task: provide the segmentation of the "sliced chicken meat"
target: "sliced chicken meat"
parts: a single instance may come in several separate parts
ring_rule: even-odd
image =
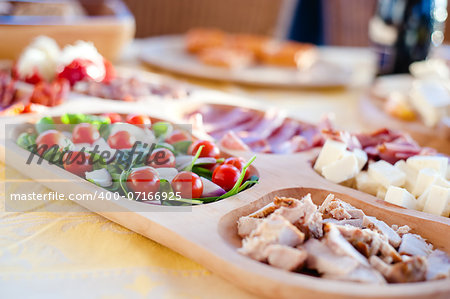
[[[431,244],[426,243],[426,241],[420,236],[416,234],[413,234],[410,233],[403,235],[401,243],[399,249],[399,253],[403,255],[415,256],[416,255],[423,256],[427,256],[431,253],[433,248]]]

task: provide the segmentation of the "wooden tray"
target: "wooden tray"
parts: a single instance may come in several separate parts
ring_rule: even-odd
[[[349,85],[351,81],[352,70],[348,66],[348,64],[341,64],[344,55],[347,50],[342,50],[330,48],[319,48],[320,54],[319,62],[309,70],[305,71],[298,71],[294,68],[282,67],[260,66],[254,66],[238,70],[234,70],[206,65],[200,62],[193,56],[185,52],[184,47],[184,38],[181,34],[180,35],[165,36],[146,39],[143,43],[140,55],[141,60],[148,65],[179,74],[205,79],[239,83],[249,85],[294,88],[324,88],[341,87]]]
[[[232,197],[213,203],[200,206],[188,207],[183,212],[177,207],[162,206],[154,210],[144,211],[145,204],[124,199],[102,202],[101,213],[96,202],[83,201],[79,203],[111,220],[158,242],[203,265],[208,269],[220,275],[225,279],[250,291],[261,295],[282,298],[300,297],[305,298],[360,298],[364,297],[389,298],[450,298],[450,282],[446,280],[406,284],[374,285],[329,280],[281,270],[253,260],[239,254],[236,250],[240,243],[237,233],[236,220],[241,216],[256,210],[271,201],[275,195],[300,197],[309,192],[316,204],[320,203],[329,192],[335,192],[342,199],[389,224],[409,225],[412,230],[430,241],[435,247],[450,253],[450,219],[403,208],[389,204],[370,195],[329,182],[323,178],[312,169],[311,162],[317,154],[317,150],[291,155],[276,155],[258,154],[253,166],[259,171],[260,183],[253,187]],[[23,123],[8,131],[5,143],[6,163],[33,179],[38,180],[45,178],[42,182],[46,187],[66,195],[76,193],[93,194],[105,190],[54,165],[25,164],[29,153],[15,144],[16,138],[29,124]],[[241,156],[248,158],[254,154],[244,151]],[[69,180],[73,183],[60,184],[56,180]]]
[[[131,41],[134,36],[135,30],[135,25],[134,18],[125,5],[121,0],[85,0],[80,2],[89,15],[85,16],[65,19],[61,17],[51,16],[0,16],[0,35],[2,39],[2,47],[0,47],[0,59],[17,59],[24,48],[37,36],[44,35],[54,38],[60,46],[73,43],[78,40],[92,41],[101,54],[110,60],[117,59],[123,47]]]

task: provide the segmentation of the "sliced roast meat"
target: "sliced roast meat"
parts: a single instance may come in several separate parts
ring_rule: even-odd
[[[393,283],[403,283],[424,281],[426,277],[427,267],[427,261],[424,257],[420,256],[415,256],[400,262],[396,263],[392,265],[387,264],[380,259],[376,256],[371,256],[369,259],[370,264],[379,272],[383,275],[388,282]]]
[[[287,246],[275,244],[276,245],[269,245],[266,249],[267,260],[269,264],[275,267],[283,269],[288,271],[292,271],[302,268],[307,258],[307,251],[301,248],[298,249]]]
[[[428,265],[426,276],[426,280],[446,279],[450,278],[450,259],[446,253],[442,251],[438,250],[434,250],[434,251],[430,253],[427,259]]]
[[[267,260],[267,255],[265,251],[268,245],[277,244],[294,247],[303,243],[305,237],[304,234],[288,221],[279,215],[270,215],[268,218],[264,219],[250,235],[243,240],[242,248],[239,249],[239,252],[252,258],[261,261]]]
[[[407,255],[414,256],[416,255],[421,256],[427,256],[432,252],[433,246],[430,244],[426,243],[426,241],[420,236],[416,234],[413,234],[410,233],[403,235],[399,249],[399,253],[403,255]]]
[[[372,230],[376,230],[377,231],[383,235],[386,236],[389,241],[389,242],[393,247],[398,248],[401,242],[401,239],[399,235],[390,227],[384,222],[379,220],[374,217],[368,216],[364,216],[363,221],[363,226],[368,228]]]

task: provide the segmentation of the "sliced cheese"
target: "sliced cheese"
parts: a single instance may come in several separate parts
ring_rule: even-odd
[[[448,90],[443,83],[438,80],[416,80],[413,85],[410,95],[411,102],[415,109],[417,110],[426,126],[433,127],[444,117],[448,115],[450,108],[450,95]]]
[[[376,181],[386,188],[392,185],[395,186],[402,186],[405,184],[406,176],[403,172],[386,161],[381,160],[376,162],[369,165],[368,172],[369,176]]]
[[[322,174],[322,168],[327,165],[328,165],[337,161],[343,157],[346,151],[346,144],[331,139],[327,139],[314,165],[314,169]]]
[[[379,186],[376,193],[376,197],[384,200],[386,196],[387,190],[384,186]]]
[[[434,185],[430,187],[430,189],[424,207],[423,211],[429,213],[442,216],[447,217],[449,216],[448,203],[450,199],[450,188],[441,187],[441,186]]]
[[[441,176],[446,177],[447,170],[448,164],[448,159],[447,157],[437,156],[424,156],[416,155],[418,156],[414,156],[407,159],[407,164],[412,167],[419,171],[422,169],[427,168],[433,169],[437,171]]]
[[[428,168],[424,168],[419,171],[416,181],[413,187],[412,194],[417,197],[423,194],[427,188],[433,184],[439,175],[438,174],[435,170]]]
[[[361,191],[368,193],[372,195],[376,195],[379,187],[380,187],[380,183],[379,183],[371,178],[366,171],[361,171],[356,177],[356,188]]]
[[[416,209],[421,211],[423,210],[432,186],[434,186],[434,185],[446,188],[450,188],[450,182],[445,179],[441,177],[437,177],[436,179],[431,186],[430,186],[418,197],[417,201],[417,205]]]
[[[356,148],[352,151],[356,157],[358,161],[358,167],[360,171],[363,167],[364,167],[368,160],[368,158],[367,154],[364,150]]]
[[[325,178],[335,183],[340,183],[352,178],[357,175],[359,171],[357,158],[352,154],[348,154],[344,156],[344,157],[337,161],[327,165],[322,168],[322,173]]]
[[[407,208],[414,209],[416,208],[416,201],[415,197],[406,190],[406,189],[394,186],[390,186],[387,190],[385,198],[385,201],[397,205]]]
[[[416,182],[418,171],[407,164],[405,160],[398,160],[400,161],[396,162],[394,166],[398,169],[405,173],[406,176],[405,181],[404,187],[410,192],[412,192],[412,190]]]

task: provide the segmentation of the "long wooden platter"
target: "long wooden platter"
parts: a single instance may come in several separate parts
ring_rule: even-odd
[[[154,209],[149,205],[121,198],[116,201],[96,202],[82,201],[78,203],[132,230],[156,241],[194,260],[233,283],[260,295],[282,298],[302,297],[309,298],[450,298],[450,285],[449,280],[434,281],[408,284],[375,285],[329,280],[296,273],[287,272],[250,259],[237,253],[240,242],[237,232],[236,221],[239,217],[256,210],[271,201],[275,195],[299,197],[311,192],[314,203],[320,203],[329,192],[338,193],[340,198],[389,224],[409,225],[412,230],[430,241],[435,247],[450,253],[450,219],[394,206],[365,193],[329,182],[312,170],[311,164],[318,151],[312,150],[307,152],[291,155],[280,155],[258,154],[253,165],[259,173],[260,183],[253,187],[232,197],[214,203],[191,207],[178,207],[160,206]],[[38,165],[34,162],[29,165],[24,164],[30,153],[14,144],[18,134],[29,125],[24,122],[7,132],[4,147],[6,154],[6,163],[53,190],[66,195],[77,193],[91,194],[107,191],[54,165]],[[250,152],[237,153],[247,159],[254,155]],[[69,183],[61,184],[60,180],[69,180]],[[229,152],[225,154],[237,154]]]

